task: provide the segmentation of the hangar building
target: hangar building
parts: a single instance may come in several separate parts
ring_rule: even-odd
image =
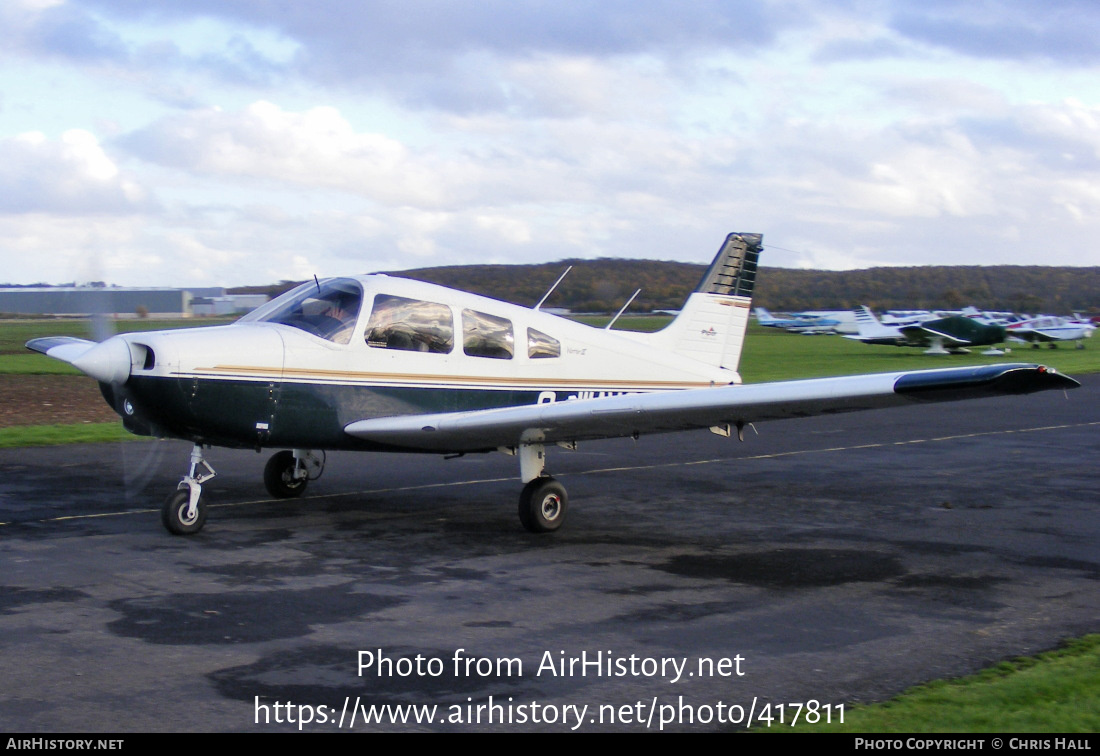
[[[249,310],[261,304],[265,297],[227,295],[224,288],[179,289],[175,288],[90,287],[32,287],[0,288],[0,313],[34,315],[77,315],[104,314],[122,318],[146,315],[153,317],[189,317],[196,315],[232,314]]]

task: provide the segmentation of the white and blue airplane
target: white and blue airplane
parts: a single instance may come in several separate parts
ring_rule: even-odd
[[[758,324],[764,327],[782,328],[791,332],[807,334],[828,333],[834,333],[836,327],[840,324],[840,320],[822,315],[794,314],[785,318],[774,317],[767,309],[758,306],[754,311]]]
[[[263,481],[273,497],[299,497],[324,466],[323,451],[420,452],[444,455],[500,451],[517,457],[522,486],[518,518],[532,532],[556,531],[565,521],[568,500],[565,488],[546,472],[548,448],[593,440],[700,428],[728,437],[753,422],[948,400],[1076,387],[1076,381],[1042,365],[1010,364],[742,385],[738,370],[762,240],[759,234],[730,234],[678,316],[663,331],[647,334],[594,328],[544,312],[426,283],[381,275],[330,278],[301,285],[230,325],[115,335],[99,343],[68,337],[34,338],[27,347],[73,365],[99,382],[103,395],[132,433],[192,441],[190,468],[162,507],[162,522],[172,534],[192,534],[202,529],[208,512],[202,485],[216,474],[204,455],[208,447],[278,449],[266,465]]]

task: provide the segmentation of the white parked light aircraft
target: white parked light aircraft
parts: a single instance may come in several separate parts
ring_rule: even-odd
[[[760,234],[729,234],[701,282],[672,323],[659,333],[647,334],[598,329],[546,313],[426,283],[381,275],[326,279],[301,285],[231,325],[117,335],[98,343],[67,337],[33,339],[26,346],[71,364],[100,382],[102,393],[133,433],[193,441],[189,470],[162,508],[162,520],[171,533],[190,534],[202,529],[208,511],[201,486],[215,474],[203,453],[207,446],[281,449],[266,464],[264,482],[273,497],[297,497],[324,466],[322,450],[409,451],[447,454],[500,451],[517,456],[523,484],[518,517],[533,532],[555,531],[565,520],[568,498],[563,486],[545,473],[547,445],[575,448],[578,441],[703,428],[727,437],[752,422],[1076,386],[1077,382],[1041,365],[1014,364],[817,379],[743,386],[737,372],[761,247]]]
[[[1056,316],[1042,316],[1035,318],[1007,325],[1007,332],[1010,338],[1015,341],[1032,343],[1033,347],[1038,347],[1040,343],[1046,343],[1053,349],[1059,341],[1075,341],[1077,348],[1084,349],[1083,339],[1092,337],[1095,328],[1093,324]]]

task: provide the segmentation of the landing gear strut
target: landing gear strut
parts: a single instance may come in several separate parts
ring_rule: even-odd
[[[174,535],[189,535],[199,532],[204,525],[207,514],[207,506],[202,494],[202,484],[216,476],[216,472],[203,457],[201,444],[195,444],[191,452],[189,473],[183,477],[176,490],[167,498],[162,507],[162,522],[167,530]]]
[[[545,452],[543,444],[527,444],[519,447],[516,451],[520,457],[521,477],[525,484],[519,499],[518,516],[524,528],[533,533],[543,533],[552,532],[560,528],[564,523],[567,511],[568,499],[564,486],[553,478],[545,474]]]

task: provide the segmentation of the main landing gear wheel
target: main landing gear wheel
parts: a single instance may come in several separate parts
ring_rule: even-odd
[[[162,523],[168,531],[176,535],[190,535],[198,532],[203,528],[207,515],[207,508],[205,498],[200,496],[193,513],[189,514],[190,496],[190,489],[185,487],[174,492],[167,498],[162,507]]]
[[[271,457],[265,467],[264,472],[264,483],[267,490],[273,497],[282,499],[299,497],[303,494],[308,482],[308,477],[298,475],[298,464],[292,451],[281,451]]]
[[[521,522],[528,531],[535,533],[543,533],[555,531],[563,525],[566,516],[568,499],[564,486],[551,477],[539,477],[527,483],[520,496],[518,513]]]

